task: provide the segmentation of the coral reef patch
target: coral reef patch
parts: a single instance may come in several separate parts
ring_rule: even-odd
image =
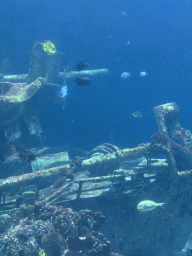
[[[0,248],[2,248],[2,255],[6,256],[10,255],[19,256],[38,256],[40,251],[43,250],[47,256],[76,255],[85,255],[93,256],[91,255],[99,256],[103,255],[108,256],[110,255],[110,243],[99,230],[104,222],[105,218],[100,212],[95,212],[88,210],[83,210],[76,212],[69,208],[64,208],[61,206],[47,206],[41,202],[36,202],[33,204],[22,204],[19,208],[15,208],[10,211],[10,218],[0,221]]]

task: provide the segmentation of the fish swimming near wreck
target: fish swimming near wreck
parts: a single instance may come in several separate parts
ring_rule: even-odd
[[[24,200],[32,200],[36,198],[37,197],[37,193],[34,191],[26,191],[22,193],[22,196]]]
[[[33,152],[29,151],[25,150],[27,151],[22,152],[21,151],[19,155],[20,157],[21,158],[26,161],[29,162],[35,161],[36,160],[36,156]]]
[[[153,210],[157,207],[161,207],[167,203],[157,203],[153,201],[149,200],[145,200],[141,202],[137,205],[137,210],[141,212],[144,212]]]
[[[43,249],[41,250],[40,250],[38,254],[40,255],[38,256],[46,256],[46,254]]]
[[[43,43],[43,50],[49,55],[54,55],[56,53],[56,49],[54,44],[49,41],[47,41]]]
[[[55,53],[60,53],[64,55],[66,54],[60,51],[56,51],[56,47],[55,46],[52,42],[48,41],[46,41],[41,45],[43,45],[43,49],[46,54],[47,52],[47,55],[55,55]]]
[[[81,71],[87,68],[88,68],[89,64],[86,62],[80,62],[80,63],[76,65],[76,69],[79,71]]]
[[[38,197],[39,196],[37,192],[29,190],[30,191],[26,191],[21,194],[22,195],[18,197],[15,202],[15,207],[18,208],[21,204],[26,203],[34,203],[35,201]]]
[[[86,77],[81,77],[83,78],[76,78],[75,82],[79,85],[82,86],[86,86],[90,84],[91,84],[91,80],[90,79]]]

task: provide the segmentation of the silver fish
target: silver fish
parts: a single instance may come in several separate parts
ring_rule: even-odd
[[[149,200],[145,200],[141,202],[137,205],[137,210],[141,211],[139,212],[144,212],[153,210],[157,207],[161,207],[165,204],[167,203],[156,203],[153,201]]]

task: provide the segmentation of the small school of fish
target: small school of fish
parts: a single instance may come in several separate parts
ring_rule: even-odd
[[[121,80],[125,80],[131,77],[131,72],[123,72],[120,77],[123,79]],[[147,76],[149,74],[145,71],[141,71],[143,72],[140,72],[139,76],[143,78]],[[130,43],[128,40],[129,44],[130,44]]]
[[[141,212],[144,212],[151,211],[158,207],[161,207],[167,203],[157,203],[153,201],[149,200],[145,200],[141,202],[137,205],[137,210]]]

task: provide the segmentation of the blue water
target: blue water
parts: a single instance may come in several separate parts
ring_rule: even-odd
[[[178,0],[153,1],[135,0],[104,1],[82,0],[58,1],[32,0],[12,0],[8,1],[2,0],[0,4],[0,13],[1,17],[0,24],[1,37],[0,44],[0,60],[8,57],[13,64],[7,74],[20,74],[28,72],[31,53],[34,42],[39,41],[51,40],[59,51],[65,52],[62,65],[70,70],[75,70],[75,66],[82,61],[87,61],[90,65],[89,69],[108,68],[110,72],[108,75],[93,77],[91,85],[84,87],[78,87],[68,80],[69,92],[65,104],[65,112],[61,106],[53,103],[41,109],[38,116],[47,139],[46,144],[54,146],[69,146],[78,147],[88,150],[104,142],[111,142],[122,148],[136,146],[140,143],[150,141],[150,137],[157,129],[152,108],[157,105],[175,101],[180,107],[180,122],[183,127],[192,130],[191,118],[192,112],[191,102],[192,92],[192,20],[191,16],[192,10],[192,1]],[[121,80],[121,72],[131,72],[131,78],[127,80]],[[143,119],[134,119],[131,114],[136,111],[140,111],[143,115]],[[149,74],[144,78],[139,77],[140,71],[145,71]]]

